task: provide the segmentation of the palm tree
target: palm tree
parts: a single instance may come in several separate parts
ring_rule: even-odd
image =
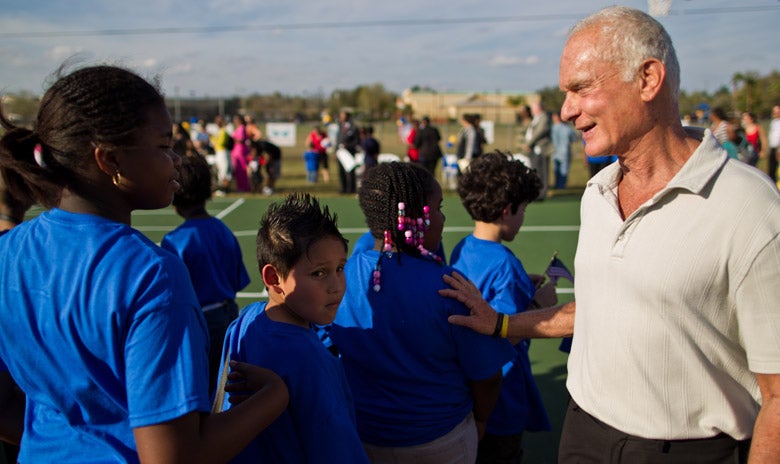
[[[738,95],[741,93],[744,98],[744,111],[751,111],[753,104],[755,90],[759,80],[759,78],[756,72],[749,71],[745,73],[738,72],[733,75],[731,80],[733,92],[733,102],[734,110],[739,110],[738,99]],[[743,84],[740,92],[738,88],[740,83]]]

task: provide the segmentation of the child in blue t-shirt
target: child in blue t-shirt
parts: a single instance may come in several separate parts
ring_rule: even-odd
[[[317,199],[307,194],[292,194],[282,203],[272,204],[261,222],[257,238],[258,265],[269,294],[269,301],[250,304],[228,329],[223,349],[226,359],[239,360],[270,369],[280,375],[287,385],[290,393],[289,405],[282,415],[241,452],[234,462],[305,463],[368,463],[367,458],[357,433],[351,392],[341,364],[321,343],[312,325],[326,325],[333,321],[346,288],[344,269],[346,261],[347,243],[337,228],[335,214],[331,215],[327,207],[321,209]],[[230,407],[225,399],[223,407]]]
[[[358,431],[371,462],[464,463],[473,464],[477,454],[478,437],[499,394],[502,366],[514,357],[514,351],[508,341],[477,334],[449,324],[447,316],[468,314],[469,310],[459,302],[439,295],[437,291],[445,287],[442,276],[453,272],[434,251],[439,248],[445,219],[442,210],[442,189],[432,174],[420,165],[409,163],[382,163],[370,170],[360,188],[359,201],[375,243],[374,247],[352,254],[345,269],[349,285],[329,334],[340,354],[354,396]]]
[[[172,149],[172,122],[163,97],[156,87],[131,71],[110,65],[82,67],[58,78],[43,96],[33,130],[14,125],[0,107],[0,174],[14,197],[43,205],[48,210],[10,230],[0,240],[0,342],[0,440],[21,441],[18,462],[223,462],[232,457],[279,415],[287,404],[288,392],[280,378],[269,370],[238,363],[230,365],[243,391],[256,391],[228,414],[209,414],[206,325],[183,261],[155,244],[130,225],[133,210],[166,208],[178,187],[180,157]],[[17,385],[26,395],[16,394]]]
[[[306,168],[307,176],[307,182],[312,184],[317,182],[317,170],[319,163],[319,154],[311,149],[305,152],[303,156]]]
[[[451,265],[474,283],[481,291],[483,298],[497,311],[509,315],[534,307],[549,306],[555,302],[554,286],[548,283],[543,290],[536,290],[544,276],[529,276],[518,258],[501,242],[513,240],[521,227],[527,205],[539,196],[541,182],[536,172],[501,152],[493,152],[482,156],[472,162],[459,179],[458,192],[465,208],[475,222],[474,231],[457,244],[451,255]],[[486,434],[480,442],[477,463],[520,462],[522,455],[522,433],[526,430],[531,431],[550,430],[550,424],[530,367],[527,340],[513,340],[517,356],[503,367],[503,381],[499,400],[488,421]]]
[[[204,206],[212,196],[210,168],[204,157],[197,155],[183,157],[179,170],[179,190],[174,194],[173,205],[178,215],[185,219],[184,223],[163,237],[161,247],[174,253],[184,261],[208,326],[210,343],[209,350],[209,392],[213,395],[220,361],[221,345],[227,326],[239,315],[235,300],[236,294],[251,281],[244,264],[239,243],[230,229],[219,219],[210,215]]]

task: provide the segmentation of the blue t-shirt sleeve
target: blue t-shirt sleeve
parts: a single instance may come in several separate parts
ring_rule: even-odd
[[[510,342],[506,339],[492,337],[480,334],[465,327],[449,324],[454,339],[459,360],[464,373],[469,380],[474,381],[484,380],[499,371],[504,365],[515,357],[516,353]],[[462,304],[454,300],[447,299],[444,304],[448,306],[448,315],[458,314],[463,315],[469,315],[469,310]],[[446,273],[451,273],[453,269],[449,269]]]
[[[125,369],[130,427],[134,428],[166,422],[193,411],[209,411],[207,365],[208,338],[205,323],[186,270],[181,262],[169,256],[164,256],[159,266],[152,266],[146,279],[148,284],[138,298],[137,305],[127,332],[124,351],[125,355]]]
[[[375,245],[375,240],[370,231],[368,231],[361,235],[355,243],[352,250],[351,254],[355,255],[364,251],[373,249]]]
[[[487,302],[496,310],[506,314],[514,314],[525,311],[530,303],[535,292],[534,286],[519,260],[514,259],[514,262],[506,262],[504,266],[500,266],[496,271],[497,273],[494,277],[492,288],[493,287],[494,294]]]
[[[247,270],[244,264],[241,249],[237,239],[233,235],[232,237],[234,244],[233,250],[235,254],[234,261],[235,259],[237,273],[235,283],[233,289],[236,293],[245,288],[249,284],[251,280]]]
[[[177,249],[174,239],[173,241],[170,234],[166,234],[163,238],[160,243],[160,247],[172,253],[181,258],[182,258],[182,253]]]

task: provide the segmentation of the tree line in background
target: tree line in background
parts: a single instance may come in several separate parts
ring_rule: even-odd
[[[218,114],[229,114],[243,113],[251,115],[258,121],[319,121],[324,112],[335,116],[341,109],[349,109],[359,121],[384,121],[394,119],[401,115],[410,115],[411,108],[397,108],[397,94],[388,90],[380,83],[361,85],[353,89],[336,89],[327,96],[322,90],[301,95],[285,95],[279,92],[265,95],[255,94],[215,99],[190,99],[168,98],[168,105],[174,118],[178,120],[188,120],[192,117],[211,121]],[[780,71],[775,70],[764,76],[752,71],[735,73],[730,82],[711,94],[703,91],[690,92],[680,91],[680,115],[693,115],[705,108],[721,107],[727,112],[735,115],[743,111],[752,111],[762,120],[770,119],[772,106],[780,104]],[[28,92],[4,94],[2,103],[5,109],[19,124],[29,124],[34,118],[37,111],[39,96]],[[537,91],[545,108],[552,111],[560,109],[565,95],[557,88],[552,86]],[[521,97],[507,95],[507,104],[514,106],[526,104]],[[411,89],[423,89],[417,85]],[[436,91],[426,87],[427,91]]]

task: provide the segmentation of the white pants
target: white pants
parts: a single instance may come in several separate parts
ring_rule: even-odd
[[[227,181],[231,180],[230,169],[231,165],[230,156],[227,150],[217,150],[215,153],[215,164],[217,172],[217,179],[220,185]]]
[[[364,446],[370,462],[376,464],[472,464],[476,461],[478,445],[478,434],[473,414],[469,413],[465,419],[450,432],[430,442],[418,445],[405,447],[382,447],[366,444]]]

